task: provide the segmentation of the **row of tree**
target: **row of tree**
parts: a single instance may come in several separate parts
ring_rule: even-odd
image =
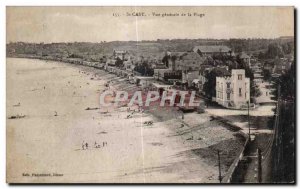
[[[283,58],[284,56],[285,55],[290,54],[294,52],[294,43],[292,42],[282,43],[284,44],[275,43],[269,44],[266,52],[260,52],[258,56],[259,59],[266,59],[279,58]]]
[[[296,119],[296,106],[295,102],[296,94],[296,79],[295,64],[293,63],[290,70],[274,81],[274,88],[276,89],[273,94],[274,94],[274,100],[278,100],[279,106],[278,104],[279,111],[275,108],[273,113],[277,112],[276,113],[269,123],[272,126],[276,129],[277,134],[273,144],[272,153],[273,182],[280,183],[294,183],[296,178],[295,169],[295,160],[296,162],[295,150],[296,146],[295,141],[296,131],[295,133]],[[276,124],[276,115],[279,117]],[[277,124],[277,127],[274,125]]]

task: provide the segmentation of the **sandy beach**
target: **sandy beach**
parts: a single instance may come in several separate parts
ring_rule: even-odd
[[[99,106],[99,95],[105,88],[106,81],[111,81],[113,88],[127,90],[140,90],[137,86],[127,83],[123,79],[102,70],[58,62],[28,59],[8,58],[6,63],[7,69],[7,125],[7,182],[12,183],[16,181],[26,182],[50,182],[121,183],[218,183],[218,167],[216,149],[221,151],[222,174],[225,174],[243,143],[237,132],[229,129],[210,117],[207,113],[202,114],[192,113],[186,114],[183,127],[178,111],[170,108],[152,108],[144,112],[134,112],[131,118],[126,118],[131,112],[127,112],[127,107],[106,108]],[[145,125],[144,121],[152,121],[153,125]]]

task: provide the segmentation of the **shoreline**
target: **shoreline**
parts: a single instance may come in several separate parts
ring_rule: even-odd
[[[220,143],[220,147],[216,146],[211,148],[216,149],[220,148],[222,151],[221,145],[222,147],[225,140],[216,139],[218,138],[216,136],[212,137],[213,139],[206,138],[206,136],[202,136],[202,132],[198,132],[201,130],[208,133],[212,132],[211,128],[212,129],[219,132],[225,132],[227,137],[232,134],[237,132],[227,131],[220,123],[216,127],[214,121],[209,121],[210,117],[208,114],[203,114],[206,115],[202,118],[200,114],[189,113],[191,114],[186,114],[185,119],[191,127],[180,127],[181,122],[174,118],[174,112],[170,111],[166,113],[165,109],[158,110],[154,109],[149,111],[145,111],[145,116],[149,118],[154,120],[153,126],[143,126],[141,128],[145,127],[145,131],[147,128],[156,128],[157,126],[162,124],[163,128],[170,130],[171,135],[166,137],[167,138],[175,136],[177,142],[181,141],[183,148],[182,152],[186,155],[194,157],[190,154],[196,154],[197,158],[203,159],[206,164],[210,164],[212,166],[216,164],[215,158],[215,154],[211,154],[206,157],[201,151],[189,151],[195,149],[201,149],[215,145]],[[92,79],[95,81],[102,80],[103,83],[107,82],[106,78],[115,81],[111,84],[117,88],[121,86],[128,89],[134,87],[132,84],[126,83],[120,78],[118,78],[113,74],[100,70],[94,68],[81,65],[76,65],[77,68],[82,69],[83,74],[90,74],[85,76],[95,75],[95,76],[100,78]],[[226,160],[227,164],[222,167],[223,171],[228,169],[232,163],[228,164],[235,159],[234,155],[225,152],[222,154],[230,159]],[[240,141],[236,136],[231,136],[232,140],[228,140],[227,144],[234,145],[235,141]],[[215,177],[201,182],[209,182],[209,180],[217,182],[217,178]],[[113,109],[113,112],[117,113],[120,107]],[[151,144],[155,146],[160,146],[160,143],[158,142]],[[166,171],[171,168],[165,167]],[[212,149],[207,148],[208,152]],[[194,121],[195,117],[197,122]],[[195,134],[194,131],[198,131]],[[191,141],[191,135],[193,139]],[[201,147],[199,148],[199,143]],[[163,117],[163,119],[159,118]],[[230,153],[234,153],[234,151]]]

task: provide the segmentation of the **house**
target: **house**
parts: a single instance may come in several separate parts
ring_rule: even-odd
[[[271,72],[272,77],[276,78],[281,76],[283,74],[288,72],[288,71],[291,67],[292,62],[287,58],[276,58],[278,59],[274,59],[266,60],[263,66],[263,70],[267,70],[270,74]]]
[[[124,50],[114,49],[113,52],[113,58],[116,59],[118,58],[124,61],[126,58],[127,60],[129,55],[128,51]]]
[[[281,75],[285,73],[287,73],[287,72],[291,67],[291,63],[292,62],[288,61],[289,60],[285,58],[281,58],[279,59],[275,59],[274,64],[273,72],[271,73]]]
[[[200,66],[204,63],[205,59],[206,58],[201,57],[198,53],[192,52],[187,52],[178,57],[177,70],[186,70],[190,71],[195,70],[199,71],[200,70]]]
[[[200,66],[204,63],[205,59],[205,58],[201,57],[198,53],[192,52],[167,52],[163,61],[164,63],[165,69],[155,69],[154,71],[154,75],[156,79],[173,82],[177,81],[178,82],[186,84],[187,86],[191,86],[194,79],[198,79],[199,75]]]
[[[164,74],[167,73],[171,73],[171,70],[167,68],[168,69],[154,69],[154,78],[157,80],[163,81],[164,79]]]
[[[253,73],[262,73],[261,65],[258,63],[253,64],[250,68],[251,69]]]
[[[182,83],[186,83],[188,87],[192,87],[193,85],[194,83],[194,85],[198,84],[199,80],[199,71],[197,70],[193,70],[195,71],[182,71]]]
[[[153,82],[152,82],[149,87],[150,89],[155,91],[159,92],[160,97],[163,93],[163,91],[167,91],[171,89],[172,89],[173,85],[167,85],[159,83]]]
[[[184,70],[199,70],[201,65],[205,62],[205,58],[201,57],[198,53],[192,52],[167,52],[166,51],[165,56],[162,61],[164,64],[166,68],[168,68],[173,71]]]
[[[130,58],[127,60],[126,60],[123,62],[125,70],[129,71],[133,71],[135,67],[134,61]]]
[[[243,109],[247,108],[247,103],[250,102],[250,79],[245,77],[245,70],[243,69],[233,69],[231,72],[231,76],[226,75],[220,77],[216,77],[216,96],[215,101],[219,104],[227,108],[238,109]]]
[[[220,53],[224,55],[232,55],[232,49],[226,46],[222,45],[206,45],[204,46],[196,46],[193,48],[193,52],[195,52],[199,54],[201,56],[212,56],[213,54]]]
[[[181,80],[182,79],[182,75],[181,71],[173,71],[169,69],[154,69],[154,75],[153,75],[156,80],[164,81],[169,82],[177,80]]]
[[[188,70],[190,71],[195,70],[199,70],[201,65],[204,63],[205,59],[198,54],[199,53],[191,52],[173,52],[169,54],[168,63],[168,67],[174,71],[181,70]]]
[[[180,70],[178,70],[178,63],[177,59],[178,53],[175,53],[171,54],[170,52],[166,52],[165,54],[165,58],[162,59],[163,64],[155,64],[154,69],[154,75],[153,75],[156,80],[165,81],[171,80],[169,81],[177,80],[181,80],[182,78],[182,74]]]
[[[251,67],[251,61],[250,63],[251,57],[244,52],[240,52],[242,53],[238,54],[239,58],[250,67]]]
[[[260,73],[254,73],[253,76],[254,74],[254,79],[253,80],[255,84],[259,84],[262,83],[264,78],[262,74]]]
[[[115,66],[115,60],[109,59],[108,58],[105,64],[104,69],[110,72],[112,72],[112,71]]]
[[[134,76],[134,80],[136,84],[137,85],[143,87],[141,88],[146,88],[150,86],[153,81],[155,81],[153,77],[138,76]]]
[[[162,64],[159,63],[152,65],[152,68],[155,69],[166,69],[167,68],[165,64]]]
[[[83,60],[80,58],[67,58],[67,62],[73,64],[82,65],[83,64]]]
[[[273,72],[274,66],[274,62],[270,60],[266,60],[264,64],[263,65],[263,70],[268,70],[271,74]]]
[[[197,87],[199,91],[199,92],[203,92],[203,88],[205,83],[207,80],[206,75],[213,69],[215,68],[211,65],[205,64],[206,65],[202,65],[199,71],[198,83],[196,83],[194,84],[198,86]]]

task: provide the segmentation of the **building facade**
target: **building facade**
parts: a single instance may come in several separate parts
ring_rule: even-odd
[[[232,49],[226,46],[222,45],[204,45],[202,46],[195,46],[193,49],[193,51],[201,55],[202,56],[212,56],[214,54],[219,53],[217,54],[229,55],[233,55]]]
[[[217,77],[216,78],[216,96],[215,101],[219,104],[227,108],[238,109],[246,109],[248,105],[246,104],[251,101],[250,100],[250,79],[245,77],[245,70],[243,69],[233,69],[231,73],[231,76]]]
[[[128,51],[124,50],[122,50],[114,49],[113,52],[113,58],[115,59],[120,58],[118,59],[123,60],[128,59],[129,55]]]

